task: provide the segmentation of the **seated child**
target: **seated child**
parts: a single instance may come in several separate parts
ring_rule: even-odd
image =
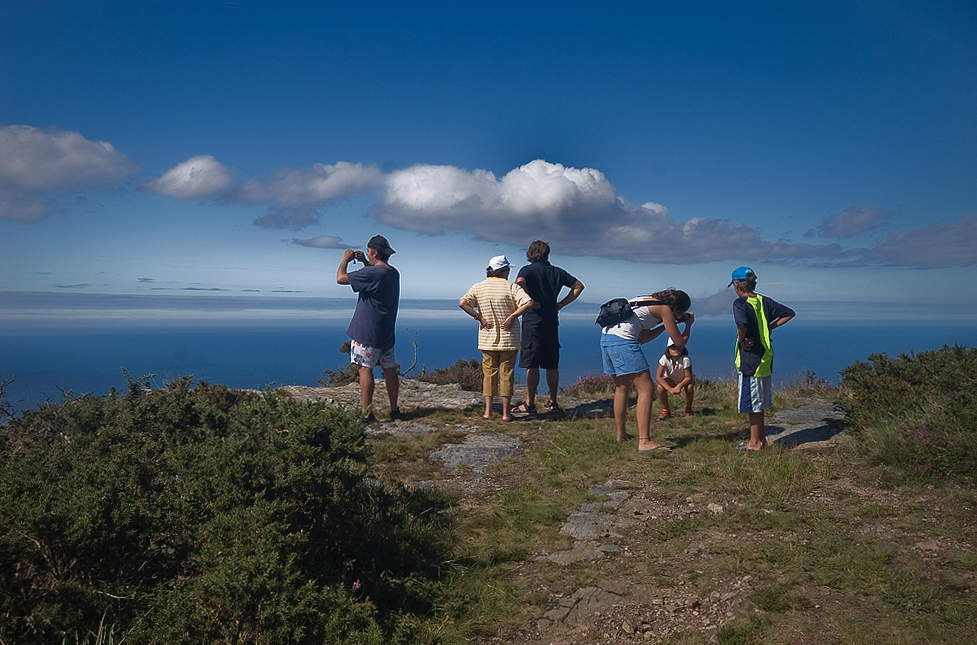
[[[693,415],[692,407],[694,392],[694,380],[690,357],[687,348],[677,349],[670,340],[657,368],[656,379],[659,388],[658,392],[661,409],[659,420],[665,420],[671,417],[668,400],[668,394],[685,394],[685,418]]]

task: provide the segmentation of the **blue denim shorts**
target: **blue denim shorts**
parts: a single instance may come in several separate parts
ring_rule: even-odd
[[[637,342],[621,338],[612,334],[601,334],[601,351],[604,373],[619,376],[639,373],[650,369],[646,358]]]

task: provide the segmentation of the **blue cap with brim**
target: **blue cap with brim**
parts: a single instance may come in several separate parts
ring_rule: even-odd
[[[743,281],[747,279],[749,275],[756,276],[756,272],[750,267],[746,266],[740,266],[733,271],[731,281],[726,287],[732,286],[733,282]]]

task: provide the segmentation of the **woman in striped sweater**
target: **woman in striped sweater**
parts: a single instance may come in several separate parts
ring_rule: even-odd
[[[516,322],[523,313],[532,307],[533,301],[521,287],[508,281],[511,265],[504,255],[492,257],[486,270],[486,279],[472,286],[459,302],[459,307],[479,322],[478,347],[482,352],[483,394],[485,401],[484,419],[490,419],[495,396],[502,395],[502,421],[512,421],[511,400],[514,388],[514,371],[520,343],[520,328]]]

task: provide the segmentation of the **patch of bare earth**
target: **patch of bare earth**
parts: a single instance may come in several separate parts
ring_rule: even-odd
[[[695,521],[736,511],[736,497],[718,490],[688,497],[663,493],[653,469],[628,479],[610,479],[590,491],[596,500],[573,510],[560,528],[568,548],[537,553],[511,570],[511,575],[537,602],[525,624],[500,627],[495,634],[478,642],[528,644],[718,642],[718,631],[732,621],[765,614],[755,603],[762,576],[735,561],[737,549],[744,545],[759,552],[786,540],[801,540],[803,537],[747,527],[728,532],[715,529],[715,522]],[[909,543],[913,555],[937,565],[974,550],[967,536],[977,535],[977,515],[964,496],[955,502],[937,490],[909,491],[889,488],[871,479],[843,449],[845,441],[840,412],[825,400],[807,399],[800,408],[772,417],[769,428],[770,438],[790,449],[803,449],[804,456],[832,472],[790,503],[849,523],[851,533],[870,537],[874,544],[903,550]],[[527,475],[519,459],[532,435],[522,432],[523,440],[485,428],[476,414],[455,428],[465,436],[460,443],[442,446],[429,456],[444,468],[439,484],[456,488],[462,495],[461,508],[475,512],[491,494],[519,484]],[[792,589],[796,597],[788,611],[792,616],[777,642],[812,644],[844,639],[846,621],[871,622],[873,609],[852,595],[829,587],[803,584]],[[480,396],[456,392],[451,386],[407,386],[407,401],[413,396],[427,408],[477,409]],[[424,416],[376,425],[369,432],[411,435],[425,432]],[[967,514],[966,531],[927,530],[926,523],[936,528],[950,515]],[[923,515],[924,526],[901,522],[902,508],[931,509]],[[582,415],[605,415],[607,410],[593,403],[572,402]],[[311,398],[338,399],[335,393],[303,392]],[[975,588],[973,573],[965,575],[968,592]],[[343,396],[350,398],[356,391],[351,387]]]

